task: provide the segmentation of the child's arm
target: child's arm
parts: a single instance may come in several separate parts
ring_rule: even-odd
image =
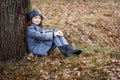
[[[43,32],[43,33],[35,30],[34,27],[28,27],[27,32],[27,34],[28,36],[37,40],[53,40],[54,34],[53,36],[54,32]]]

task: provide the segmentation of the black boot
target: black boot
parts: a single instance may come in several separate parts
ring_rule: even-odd
[[[76,50],[73,49],[72,45],[68,44],[69,45],[66,45],[58,47],[60,51],[64,56],[69,57],[71,55],[76,54],[74,55],[79,55],[82,51],[78,49]]]
[[[72,54],[68,53],[66,46],[65,44],[64,46],[62,46],[58,47],[60,51],[65,57],[68,57]]]
[[[68,44],[67,46],[66,44],[67,53],[70,54],[68,53],[78,55],[82,52],[80,49],[75,49],[77,50],[73,49],[72,45]]]

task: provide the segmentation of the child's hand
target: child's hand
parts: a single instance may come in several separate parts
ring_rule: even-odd
[[[60,30],[58,30],[59,36],[63,36],[63,32]]]
[[[63,32],[60,30],[57,31],[53,33],[55,34],[53,35],[58,36],[63,36]]]
[[[59,36],[59,32],[57,31],[58,32],[54,32],[54,36]]]

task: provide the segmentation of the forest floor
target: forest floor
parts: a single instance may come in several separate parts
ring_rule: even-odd
[[[117,3],[113,2],[82,2],[78,0],[74,1],[68,1],[66,2],[62,0],[63,1],[56,1],[52,2],[48,1],[49,2],[44,3],[44,1],[40,2],[39,0],[32,0],[32,8],[35,8],[40,9],[44,16],[43,26],[48,29],[54,28],[61,29],[64,33],[65,37],[68,41],[70,43],[76,48],[80,48],[83,52],[78,56],[70,56],[69,58],[65,58],[64,56],[60,54],[59,50],[57,49],[48,56],[44,57],[34,56],[36,57],[31,60],[27,60],[27,55],[22,58],[21,60],[17,61],[14,60],[3,63],[0,64],[0,80],[120,80],[120,2],[118,1]]]

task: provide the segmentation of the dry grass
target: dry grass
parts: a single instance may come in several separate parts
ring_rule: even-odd
[[[40,57],[36,56],[34,60],[30,61],[26,60],[26,56],[22,59],[21,60],[16,62],[14,61],[9,62],[5,64],[0,64],[0,80],[119,80],[120,78],[120,11],[119,13],[120,6],[120,2],[116,3],[109,2],[103,3],[85,2],[77,0],[75,1],[70,1],[64,2],[64,0],[60,1],[61,0],[57,0],[54,2],[52,2],[48,0],[43,0],[42,5],[40,0],[32,0],[32,4],[33,8],[36,8],[41,10],[44,15],[44,20],[43,25],[48,29],[53,28],[57,28],[62,30],[65,34],[66,39],[71,43],[72,43],[74,47],[79,48],[83,50],[83,53],[77,57],[73,56],[69,57],[70,58],[65,58],[59,53],[58,49],[57,49],[47,57]]]

